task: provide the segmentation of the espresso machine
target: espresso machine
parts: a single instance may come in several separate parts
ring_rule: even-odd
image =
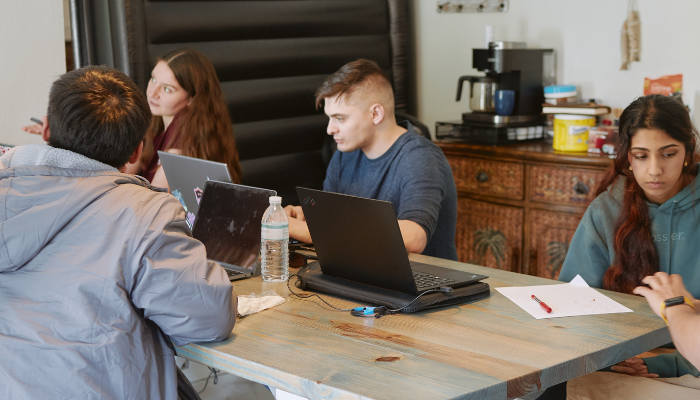
[[[436,132],[437,138],[452,138],[471,143],[492,144],[502,144],[520,140],[543,139],[545,119],[542,113],[542,105],[544,101],[544,86],[556,84],[555,74],[554,53],[553,49],[528,49],[523,42],[491,42],[488,49],[473,49],[473,68],[483,72],[484,76],[463,76],[459,78],[457,100],[460,101],[464,83],[469,81],[470,91],[470,112],[463,113],[460,123],[450,123],[453,128],[438,125]],[[494,102],[497,90],[512,90],[516,93],[512,114],[505,116],[496,114]]]

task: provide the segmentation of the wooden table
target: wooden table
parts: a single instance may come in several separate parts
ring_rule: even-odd
[[[311,301],[293,298],[281,305],[238,321],[229,340],[216,343],[192,344],[177,349],[178,355],[248,379],[313,399],[496,399],[515,398],[597,370],[672,341],[662,320],[654,315],[643,298],[604,291],[607,295],[635,312],[629,313],[536,320],[496,291],[495,287],[553,284],[558,282],[542,278],[412,254],[414,260],[490,276],[491,297],[471,304],[448,307],[416,314],[399,314],[378,319],[353,317],[347,312],[330,311]],[[259,277],[233,283],[238,296],[272,289],[286,298],[290,296],[285,284],[266,284]],[[352,308],[356,303],[329,296],[323,296],[338,308]]]

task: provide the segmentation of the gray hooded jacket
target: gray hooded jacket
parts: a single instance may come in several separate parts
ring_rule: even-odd
[[[152,190],[140,179],[78,154],[44,145],[28,145],[14,148],[0,158],[0,359],[0,399],[177,399],[176,368],[171,347],[166,337],[179,346],[192,342],[222,340],[228,337],[235,322],[236,298],[224,271],[219,265],[207,261],[204,246],[190,236],[181,204],[171,195]]]

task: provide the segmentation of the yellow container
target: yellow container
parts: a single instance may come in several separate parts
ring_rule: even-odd
[[[587,142],[589,137],[589,129],[597,124],[595,117],[583,115],[555,114],[553,127],[554,127],[553,149],[559,151],[582,152],[588,151],[588,146]]]

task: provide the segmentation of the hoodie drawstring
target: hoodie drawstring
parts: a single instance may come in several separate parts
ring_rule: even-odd
[[[669,232],[668,236],[669,240],[669,248],[667,269],[666,273],[671,274],[671,262],[674,245],[674,241],[670,239],[672,239],[673,223],[673,211],[678,203],[679,202],[674,200],[669,219]]]

